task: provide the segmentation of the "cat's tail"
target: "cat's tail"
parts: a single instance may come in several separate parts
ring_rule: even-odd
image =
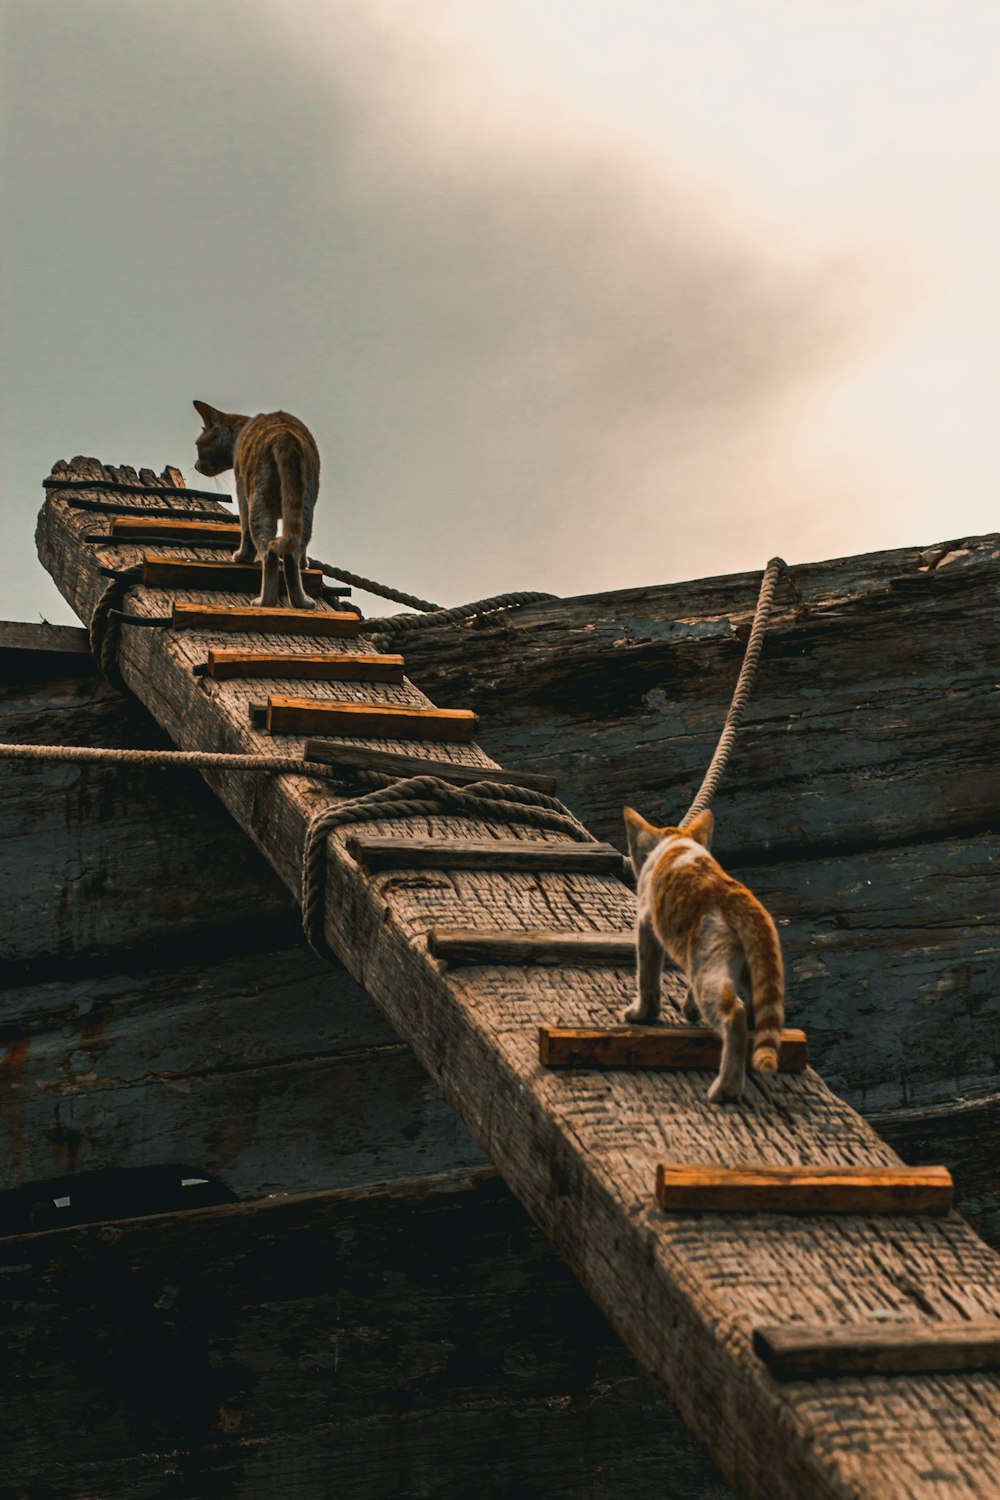
[[[300,443],[279,440],[275,445],[275,458],[280,483],[282,528],[281,533],[268,544],[268,551],[282,558],[289,555],[297,559],[303,555],[311,533],[311,524],[318,488],[318,477]]]
[[[726,914],[742,943],[751,979],[754,1018],[752,1067],[760,1073],[774,1073],[777,1068],[784,1018],[784,984],[783,965],[779,938],[773,920],[760,903],[748,891],[734,896]]]

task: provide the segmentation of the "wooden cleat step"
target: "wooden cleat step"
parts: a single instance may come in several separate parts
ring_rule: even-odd
[[[262,608],[247,606],[207,605],[175,600],[172,607],[171,625],[175,628],[325,637],[357,637],[362,622],[356,613],[336,611],[307,611],[288,608]]]
[[[952,1373],[1000,1370],[1000,1318],[969,1321],[925,1322],[882,1321],[849,1325],[790,1324],[782,1327],[761,1327],[753,1330],[753,1349],[778,1381],[807,1380],[863,1375]]]
[[[388,738],[431,740],[467,743],[472,741],[478,719],[472,711],[372,704],[272,695],[267,700],[266,729],[273,734],[310,734],[318,731],[352,737],[374,736]]]
[[[110,534],[113,539],[174,542],[179,544],[228,543],[234,548],[239,544],[241,533],[240,525],[226,520],[194,520],[181,517],[166,519],[148,518],[135,513],[129,516],[116,516],[111,520]]]
[[[624,864],[623,856],[613,845],[598,843],[582,843],[565,840],[551,842],[505,839],[490,840],[409,838],[353,836],[347,840],[348,853],[371,872],[400,868],[577,873],[622,876]]]
[[[539,1061],[546,1067],[657,1069],[719,1069],[722,1045],[717,1034],[708,1028],[669,1025],[654,1027],[621,1027],[604,1030],[540,1026],[539,1031]],[[783,1072],[803,1071],[807,1065],[807,1040],[803,1030],[783,1030],[778,1069]]]
[[[346,776],[352,772],[371,770],[407,778],[422,775],[433,775],[454,784],[463,785],[487,780],[526,788],[552,795],[556,788],[556,778],[535,773],[513,772],[506,768],[494,766],[471,766],[366,747],[346,746],[331,740],[312,738],[306,742],[305,753],[307,758],[343,768]]]
[[[552,965],[561,963],[583,967],[596,966],[613,966],[632,967],[635,962],[635,943],[631,934],[592,931],[556,933],[545,929],[527,929],[523,931],[485,931],[474,929],[435,927],[428,934],[428,947],[431,954],[452,964],[461,963],[484,965]]]
[[[216,679],[275,678],[290,678],[329,681],[370,681],[399,683],[403,681],[404,658],[400,655],[332,653],[254,652],[220,648],[208,650],[205,674]]]
[[[730,1168],[711,1164],[659,1166],[655,1192],[661,1207],[670,1211],[808,1214],[833,1213],[887,1214],[944,1213],[951,1208],[953,1185],[950,1172],[942,1166],[795,1167],[760,1165]]]
[[[179,560],[148,554],[143,560],[142,584],[148,587],[216,591],[228,591],[248,594],[258,592],[261,584],[261,567],[260,563],[242,564],[230,560],[206,561]],[[300,572],[305,594],[314,598],[321,598],[323,589],[323,573],[318,569],[305,568]]]

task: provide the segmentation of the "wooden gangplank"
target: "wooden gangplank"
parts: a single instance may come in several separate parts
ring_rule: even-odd
[[[751,1080],[743,1104],[712,1108],[704,1100],[710,1073],[552,1071],[538,1064],[538,1028],[545,1024],[599,1029],[618,1024],[633,981],[627,965],[443,963],[427,951],[430,929],[629,933],[635,897],[616,877],[560,873],[424,872],[418,878],[369,876],[346,851],[347,836],[508,837],[509,824],[444,816],[413,822],[374,820],[329,837],[325,925],[327,939],[405,1038],[644,1367],[656,1376],[723,1471],[744,1494],[765,1500],[930,1500],[992,1497],[1000,1422],[1000,1377],[986,1373],[778,1383],[752,1348],[753,1331],[788,1319],[814,1325],[869,1323],[875,1312],[903,1321],[995,1317],[1000,1309],[998,1259],[958,1216],[670,1212],[654,1198],[657,1167],[684,1164],[896,1168],[895,1153],[811,1071]],[[195,677],[191,671],[218,641],[207,613],[196,629],[121,630],[122,676],[180,747],[289,753],[302,741],[255,732],[247,712],[252,684]],[[210,773],[208,781],[296,894],[305,827],[317,809],[337,800],[329,786],[289,774],[269,779]],[[103,588],[101,547],[81,541],[92,522],[54,491],[44,508],[37,535],[41,559],[84,621]],[[404,684],[349,684],[359,703],[430,707],[418,689]],[[138,587],[127,605],[136,614],[163,614],[163,594]],[[247,648],[296,649],[290,635],[246,636]],[[446,747],[457,764],[490,764],[476,744]],[[378,740],[374,748],[412,756],[412,741]],[[343,699],[345,684],[316,684],[315,695]],[[747,609],[751,609],[758,578],[747,579]],[[86,478],[85,463],[67,477]]]

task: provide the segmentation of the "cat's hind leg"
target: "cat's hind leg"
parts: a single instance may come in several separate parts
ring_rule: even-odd
[[[240,524],[240,541],[236,550],[232,555],[232,561],[243,564],[250,564],[256,560],[257,554],[250,530],[247,501],[241,481],[237,477],[236,484],[236,490]]]
[[[306,596],[302,584],[299,563],[297,556],[290,552],[285,554],[282,560],[285,583],[289,601],[293,608],[304,610],[314,610],[315,603]]]
[[[748,1026],[745,1006],[737,994],[732,978],[733,962],[730,936],[722,922],[709,916],[702,929],[692,956],[693,991],[698,1008],[708,1023],[718,1030],[723,1046],[719,1072],[707,1093],[711,1102],[739,1101],[745,1086],[748,1044]]]
[[[636,933],[637,963],[637,1003],[624,1013],[624,1021],[634,1024],[654,1024],[659,1020],[661,999],[660,988],[663,963],[663,949],[657,937],[651,919],[639,917]]]

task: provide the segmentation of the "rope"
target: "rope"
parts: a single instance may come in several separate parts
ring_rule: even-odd
[[[722,779],[744,711],[756,678],[767,624],[778,579],[787,568],[783,559],[774,556],[765,568],[746,651],[722,733],[697,795],[678,826],[683,827],[709,806]]]
[[[120,671],[117,655],[121,623],[119,614],[127,592],[142,577],[142,564],[121,571],[110,580],[94,606],[88,626],[90,650],[107,681],[120,692],[127,694],[129,690]]]
[[[335,829],[355,822],[428,817],[445,812],[478,818],[495,817],[562,834],[582,843],[594,841],[591,832],[553,797],[535,791],[498,782],[485,782],[459,788],[429,774],[391,783],[344,803],[317,811],[308,825],[303,848],[301,894],[303,930],[308,941],[318,956],[339,961],[325,941],[326,836]]]
[[[192,751],[130,749],[0,743],[0,759],[49,762],[66,762],[139,765],[149,768],[189,768],[205,770],[265,771],[337,779],[342,773],[338,768],[298,757]]]
[[[550,593],[534,591],[518,591],[501,594],[451,608],[435,608],[430,612],[418,615],[400,615],[374,618],[367,621],[361,626],[361,633],[382,635],[391,639],[416,629],[460,621],[487,613],[555,599],[556,595]]]
[[[412,594],[392,588],[365,577],[343,569],[338,568],[314,558],[307,558],[309,567],[318,568],[326,576],[361,589],[376,596],[422,611],[438,611],[441,606]]]

